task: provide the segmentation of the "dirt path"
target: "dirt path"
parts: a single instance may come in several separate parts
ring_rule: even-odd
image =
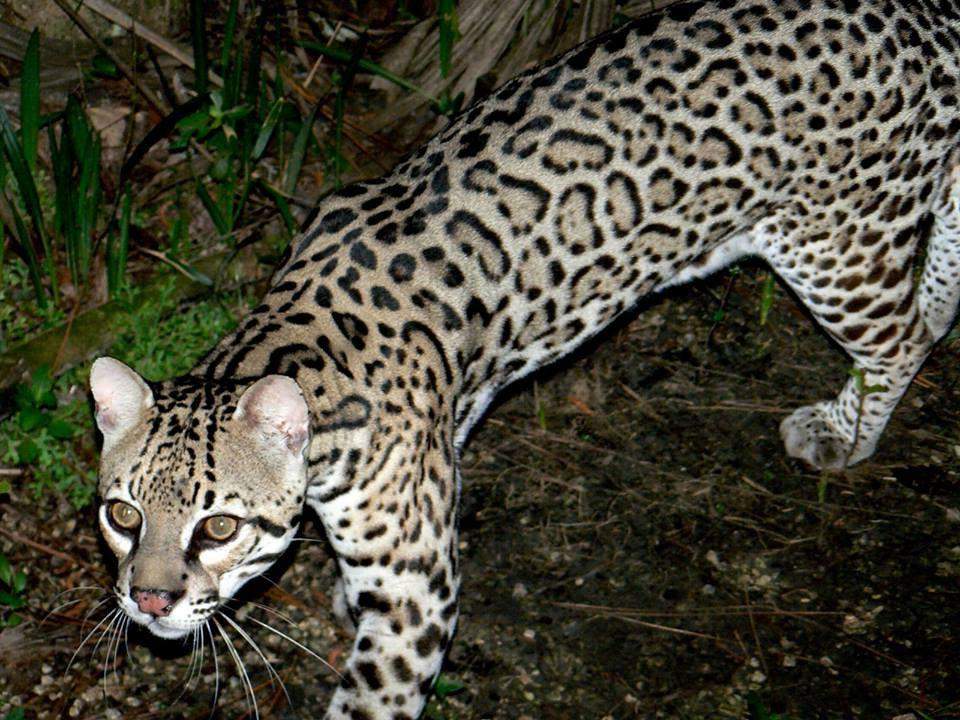
[[[960,713],[956,668],[960,666],[960,538],[960,370],[955,362],[956,340],[933,356],[893,420],[878,456],[861,466],[828,478],[812,474],[783,457],[777,432],[778,421],[789,408],[831,394],[847,373],[844,360],[781,296],[764,327],[757,321],[760,272],[740,273],[728,294],[729,275],[665,298],[572,363],[517,391],[494,411],[471,442],[465,456],[462,546],[465,580],[461,627],[443,677],[464,689],[430,706],[433,719],[748,718],[748,698],[758,702],[751,717],[826,718],[957,717]],[[108,582],[91,512],[57,520],[57,507],[33,508],[22,504],[9,508],[0,547],[14,562],[31,567],[30,606],[34,618],[70,599],[78,600],[40,627],[34,622],[0,634],[0,701],[25,706],[27,717],[207,718],[218,668],[221,696],[216,717],[240,718],[246,711],[242,688],[221,638],[216,669],[207,643],[202,667],[179,701],[189,670],[189,648],[150,645],[134,631],[126,649],[106,636],[91,657],[97,631],[64,677],[72,650],[94,622],[81,623],[84,613],[101,619],[108,604],[94,610],[96,591],[54,597],[67,589]],[[254,617],[292,634],[336,666],[350,642],[328,614],[333,567],[323,544],[303,542],[274,587],[265,582],[253,595],[294,621],[295,625],[247,603],[238,613],[285,680],[293,709],[271,685],[256,653],[237,645],[248,667],[262,718],[315,718],[336,678],[318,662],[254,623]],[[31,537],[40,547],[10,540]]]

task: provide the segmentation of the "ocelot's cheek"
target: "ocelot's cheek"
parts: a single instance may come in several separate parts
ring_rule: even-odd
[[[197,558],[205,571],[215,578],[217,578],[243,564],[244,561],[257,541],[256,534],[252,529],[245,529],[230,543],[206,549],[200,552]]]

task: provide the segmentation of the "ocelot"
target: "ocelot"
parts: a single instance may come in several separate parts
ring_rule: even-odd
[[[103,438],[100,523],[120,565],[114,593],[127,616],[160,637],[180,638],[205,625],[242,584],[274,563],[296,534],[305,502],[315,510],[337,555],[343,602],[356,627],[355,642],[325,716],[355,720],[419,716],[457,623],[461,573],[457,542],[458,458],[466,436],[500,389],[574,349],[648,294],[710,273],[746,255],[762,257],[862,371],[833,398],[796,410],[779,427],[788,453],[818,468],[839,468],[870,456],[900,396],[952,319],[960,296],[960,110],[960,5],[946,0],[720,0],[679,4],[622,26],[512,80],[467,110],[385,177],[348,186],[324,200],[316,220],[295,240],[265,299],[186,376],[150,384],[118,361],[101,357],[92,368],[91,385]]]

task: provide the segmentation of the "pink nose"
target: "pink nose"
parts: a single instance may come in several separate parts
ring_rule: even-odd
[[[131,592],[131,596],[135,601],[140,611],[151,615],[155,617],[164,617],[170,614],[173,606],[182,593],[173,593],[169,591],[159,590],[142,590],[135,587]]]

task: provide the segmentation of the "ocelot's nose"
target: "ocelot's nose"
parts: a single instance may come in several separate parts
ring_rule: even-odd
[[[169,615],[174,605],[183,595],[183,591],[176,592],[156,589],[144,589],[133,587],[131,591],[131,597],[137,604],[140,611],[156,617],[164,617]]]

